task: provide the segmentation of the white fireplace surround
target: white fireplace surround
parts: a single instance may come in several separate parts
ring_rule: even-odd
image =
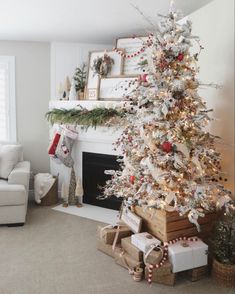
[[[114,151],[113,143],[118,139],[122,132],[122,129],[117,126],[113,127],[98,127],[95,129],[91,127],[84,131],[79,125],[77,128],[78,133],[78,137],[74,144],[72,152],[72,156],[75,162],[75,171],[78,178],[82,181],[82,153],[85,152],[97,153],[111,155],[119,155],[119,151]],[[51,159],[50,163],[51,173],[55,175],[59,174],[59,187],[61,187],[62,182],[69,184],[70,173],[70,169],[52,159]],[[50,103],[50,109],[55,108],[70,108],[76,106],[81,101],[72,102],[66,102],[54,101]],[[88,101],[86,108],[92,108],[90,101]],[[97,102],[93,102],[93,106],[94,104]],[[84,107],[84,103],[82,103]],[[55,124],[55,128],[57,127]]]

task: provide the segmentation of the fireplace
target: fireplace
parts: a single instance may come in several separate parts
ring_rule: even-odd
[[[115,170],[119,169],[119,163],[115,160],[117,160],[117,156],[113,155],[102,154],[98,153],[82,152],[82,171],[83,185],[84,191],[83,202],[89,204],[107,208],[117,210],[119,210],[121,203],[121,199],[119,199],[114,196],[108,199],[102,200],[98,200],[96,196],[102,195],[102,191],[99,187],[104,186],[107,180],[110,179],[110,175],[104,174],[104,171],[110,169]]]

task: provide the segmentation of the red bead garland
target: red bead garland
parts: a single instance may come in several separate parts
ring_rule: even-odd
[[[168,258],[168,245],[175,244],[176,242],[183,241],[198,241],[198,238],[196,237],[181,237],[177,238],[167,242],[164,242],[164,245],[163,256],[159,263],[154,265],[152,264],[149,265],[148,272],[148,283],[151,284],[152,282],[153,269],[155,268],[157,269],[164,265]]]
[[[147,48],[148,47],[149,47],[153,44],[152,37],[154,36],[153,33],[150,33],[148,36],[148,40],[146,42],[147,44],[142,46],[138,51],[130,55],[128,54],[123,53],[123,51],[118,49],[119,48],[114,47],[113,50],[114,51],[116,52],[123,57],[128,58],[133,58],[139,55],[144,52]],[[137,37],[133,37],[134,40]]]

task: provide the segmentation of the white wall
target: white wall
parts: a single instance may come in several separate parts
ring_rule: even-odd
[[[51,45],[51,99],[58,99],[58,89],[61,82],[63,85],[67,75],[71,79],[77,66],[81,66],[84,62],[87,63],[88,55],[89,51],[103,50],[112,48],[112,44],[93,44],[61,42],[52,42]]]
[[[205,99],[209,108],[213,108],[214,112],[213,116],[215,119],[211,124],[211,130],[213,134],[219,135],[222,139],[221,143],[217,146],[222,155],[222,169],[229,173],[225,176],[229,180],[226,186],[234,192],[234,0],[215,0],[210,3],[189,16],[193,23],[193,34],[200,36],[201,42],[205,49],[201,52],[199,63],[200,69],[199,79],[207,84],[211,82],[223,85],[223,89],[217,90],[210,88],[200,91],[201,96]]]
[[[13,41],[0,41],[0,55],[10,55],[15,56],[16,64],[16,99],[17,121],[17,135],[18,141],[24,146],[24,159],[31,161],[31,168],[33,172],[49,172],[49,158],[47,154],[48,142],[48,125],[44,117],[46,112],[48,111],[48,105],[50,93],[50,44],[48,43],[25,42]]]

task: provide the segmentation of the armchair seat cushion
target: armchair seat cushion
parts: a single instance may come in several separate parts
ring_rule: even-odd
[[[23,161],[23,149],[21,145],[0,145],[0,225],[7,224],[25,223],[27,211],[28,198],[28,194],[30,174],[30,163],[26,161]]]
[[[1,181],[0,186],[0,207],[3,206],[8,206],[25,205],[27,202],[27,194],[24,186],[22,185],[10,185],[7,183],[2,183],[5,181]]]

